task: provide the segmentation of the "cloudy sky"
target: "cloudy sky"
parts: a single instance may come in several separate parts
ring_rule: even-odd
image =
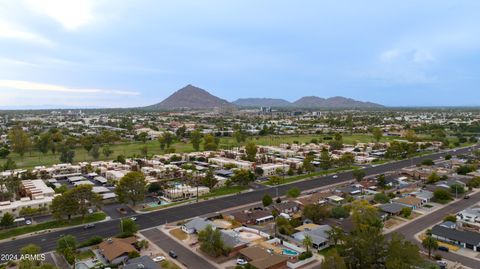
[[[0,107],[56,106],[61,107],[131,107],[156,103],[187,84],[194,84],[230,101],[244,97],[275,97],[293,101],[304,95],[315,95],[323,97],[342,96],[371,101],[393,106],[432,105],[480,105],[480,1],[407,1],[354,1],[299,1],[277,0],[266,1],[250,0],[209,1],[111,0],[0,0]]]

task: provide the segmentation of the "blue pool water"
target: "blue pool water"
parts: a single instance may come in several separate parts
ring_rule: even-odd
[[[293,250],[284,248],[283,250],[282,248],[282,254],[289,256],[297,256],[298,254],[298,252]]]

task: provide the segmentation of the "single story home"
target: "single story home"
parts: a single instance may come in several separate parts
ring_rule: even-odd
[[[106,240],[99,244],[99,253],[105,258],[108,263],[113,264],[119,264],[125,261],[128,257],[128,253],[135,251],[137,251],[134,245],[137,241],[137,237],[129,237],[127,238],[110,238]]]
[[[214,229],[215,227],[215,226],[213,222],[200,217],[195,217],[181,226],[182,231],[183,231],[188,234],[198,233],[199,232],[204,229],[209,225],[211,225]]]
[[[480,252],[480,233],[473,232],[467,231],[462,231],[455,229],[448,228],[440,225],[437,225],[432,228],[431,232],[433,237],[441,241],[446,241],[444,242],[452,243],[461,247],[470,249],[476,251]]]
[[[410,207],[414,210],[421,207],[423,205],[423,201],[422,199],[410,196],[406,196],[408,197],[399,198],[393,201],[396,203],[404,205]]]
[[[381,211],[386,213],[391,216],[395,216],[400,215],[401,212],[403,208],[408,207],[406,205],[394,202],[390,203],[383,204],[377,207],[381,210],[379,211]]]

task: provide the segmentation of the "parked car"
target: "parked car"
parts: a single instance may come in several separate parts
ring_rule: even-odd
[[[129,218],[133,221],[136,221],[137,219],[137,218],[133,216]]]
[[[338,175],[333,175],[334,180],[335,179],[338,178]]]
[[[469,195],[465,195],[464,198],[465,199],[469,199],[471,197]]]
[[[89,214],[93,214],[94,212],[95,211],[91,208],[89,208],[88,211]]]
[[[26,220],[25,223],[27,225],[31,225],[32,223],[32,221],[30,220]]]
[[[449,248],[444,246],[440,246],[439,245],[438,250],[446,252],[449,252]]]
[[[179,256],[172,250],[169,251],[169,256],[175,259]]]
[[[236,260],[236,264],[239,265],[245,265],[249,263],[244,259],[240,258],[239,258]]]
[[[85,226],[82,228],[86,229],[90,229],[95,227],[95,224],[92,223],[90,224],[83,225]]]
[[[152,259],[154,260],[152,261],[156,262],[160,262],[165,260],[165,257],[163,256],[158,256]]]

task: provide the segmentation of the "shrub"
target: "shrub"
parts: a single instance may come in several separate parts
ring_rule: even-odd
[[[332,208],[331,213],[332,217],[337,218],[335,219],[346,218],[349,216],[349,210],[342,206],[337,206]]]
[[[389,202],[390,200],[390,198],[388,196],[383,193],[378,193],[374,195],[374,200],[375,202],[384,204]]]
[[[304,260],[309,258],[313,256],[313,253],[310,251],[306,252],[302,252],[298,257],[299,260]]]

